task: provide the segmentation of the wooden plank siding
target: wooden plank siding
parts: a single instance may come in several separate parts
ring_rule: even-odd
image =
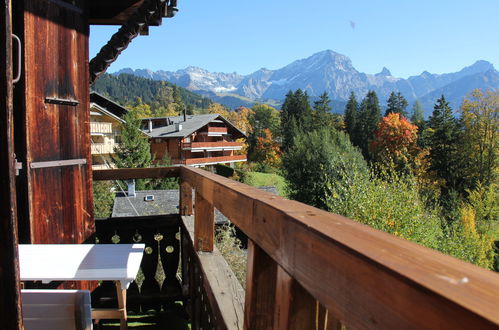
[[[15,330],[22,329],[22,319],[19,274],[19,262],[17,248],[17,229],[16,200],[13,125],[13,88],[12,51],[11,0],[0,3],[0,44],[5,46],[0,49],[0,187],[0,200],[3,204],[0,208],[0,319],[2,328]]]
[[[18,103],[24,105],[24,109],[19,109],[18,128],[19,153],[23,160],[27,175],[22,180],[24,187],[21,196],[26,212],[21,213],[20,226],[23,232],[21,236],[24,243],[83,243],[94,231],[92,193],[89,122],[88,37],[89,31],[87,19],[84,15],[85,0],[78,0],[66,5],[47,0],[33,1],[25,0],[19,2],[18,19],[23,36],[24,73]],[[53,167],[31,168],[32,163],[48,161],[68,160],[84,159],[86,164]]]

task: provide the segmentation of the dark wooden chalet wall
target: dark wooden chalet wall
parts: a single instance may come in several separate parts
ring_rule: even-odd
[[[20,35],[23,45],[23,72],[22,79],[15,91],[16,151],[19,160],[23,162],[23,169],[18,184],[18,193],[20,240],[24,243],[81,243],[94,232],[89,145],[89,108],[88,47],[89,29],[86,14],[84,0],[66,2],[59,0],[18,0],[16,4],[14,15],[16,33]],[[74,161],[72,165],[54,163],[54,161]]]
[[[22,323],[21,308],[19,290],[19,279],[17,249],[15,182],[15,176],[13,150],[13,105],[12,82],[13,75],[12,71],[11,30],[11,0],[5,0],[0,3],[0,129],[0,250],[0,328],[7,329],[21,329]]]

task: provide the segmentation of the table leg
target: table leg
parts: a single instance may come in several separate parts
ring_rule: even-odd
[[[128,329],[127,322],[126,299],[126,288],[122,287],[121,281],[116,281],[115,284],[116,284],[118,303],[118,307],[121,313],[120,324],[120,329],[122,330],[126,330]]]

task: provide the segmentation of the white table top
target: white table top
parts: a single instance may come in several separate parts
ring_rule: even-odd
[[[74,280],[107,280],[120,281],[123,288],[127,288],[130,283],[135,279],[139,269],[145,246],[144,244],[25,244],[19,244],[20,274],[21,280],[41,280],[42,282]]]

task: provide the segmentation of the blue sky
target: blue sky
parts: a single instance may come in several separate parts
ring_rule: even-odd
[[[161,27],[151,27],[149,36],[137,36],[108,71],[113,72],[125,67],[172,71],[192,65],[219,72],[235,72],[247,74],[262,68],[276,69],[321,50],[330,49],[351,57],[355,69],[368,73],[378,73],[385,65],[397,78],[420,74],[424,70],[434,73],[454,72],[479,60],[491,61],[499,70],[499,0],[312,0],[308,1],[284,0],[178,0],[179,13],[172,19],[164,19]],[[91,28],[89,57],[93,57],[119,27],[96,27]]]

